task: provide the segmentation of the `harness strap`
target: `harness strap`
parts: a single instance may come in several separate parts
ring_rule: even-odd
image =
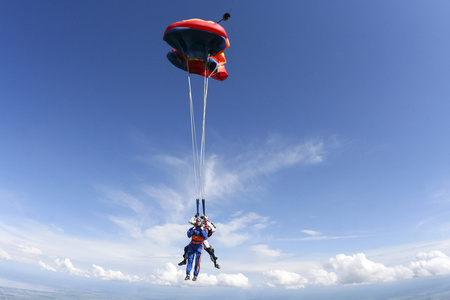
[[[203,243],[204,239],[203,237],[195,235],[193,235],[192,238],[191,243],[198,245]]]

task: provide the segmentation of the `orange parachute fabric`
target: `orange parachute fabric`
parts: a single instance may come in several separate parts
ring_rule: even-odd
[[[181,54],[178,50],[173,49],[172,52],[167,53],[167,57],[172,64],[177,67],[192,74],[197,74],[205,77],[209,77],[220,81],[224,81],[229,76],[224,65],[226,61],[224,53],[221,53],[215,56],[209,57],[208,58],[206,63],[196,58],[187,58]]]

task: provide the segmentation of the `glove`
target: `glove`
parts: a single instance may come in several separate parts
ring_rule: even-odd
[[[198,218],[199,214],[200,213],[195,213],[197,214],[193,217]]]

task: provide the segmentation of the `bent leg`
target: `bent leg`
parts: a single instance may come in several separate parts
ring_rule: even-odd
[[[205,249],[210,256],[211,260],[213,261],[214,265],[217,269],[220,269],[220,265],[217,262],[218,257],[215,256],[214,249],[211,245],[209,248],[205,248]]]
[[[211,261],[213,261],[215,263],[217,259],[217,258],[214,253],[214,248],[211,246],[207,248],[205,248],[206,252],[210,255]]]
[[[188,245],[184,247],[183,261],[182,261],[179,263],[177,264],[180,266],[186,264],[187,255],[188,249]]]

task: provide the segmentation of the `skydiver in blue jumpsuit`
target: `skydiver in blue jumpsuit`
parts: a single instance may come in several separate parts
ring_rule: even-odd
[[[197,218],[194,227],[191,227],[187,232],[187,236],[192,239],[188,246],[187,259],[186,275],[185,280],[189,280],[194,258],[195,256],[194,278],[191,280],[196,281],[200,270],[200,264],[204,246],[203,247],[203,242],[208,236],[207,229],[202,226],[202,222],[200,218]]]
[[[203,221],[203,226],[207,228],[208,234],[208,239],[205,239],[203,243],[204,243],[204,250],[209,254],[211,259],[214,264],[215,268],[219,269],[221,268],[219,264],[217,262],[218,257],[216,256],[215,255],[215,251],[211,244],[208,242],[209,238],[216,230],[216,226],[209,220],[207,215],[202,215],[201,218]],[[183,259],[184,260],[177,264],[180,266],[185,265],[187,262],[187,257],[188,245],[186,245],[184,249]],[[199,215],[198,213],[188,221],[190,224],[195,225],[196,223],[196,219],[197,219]]]

